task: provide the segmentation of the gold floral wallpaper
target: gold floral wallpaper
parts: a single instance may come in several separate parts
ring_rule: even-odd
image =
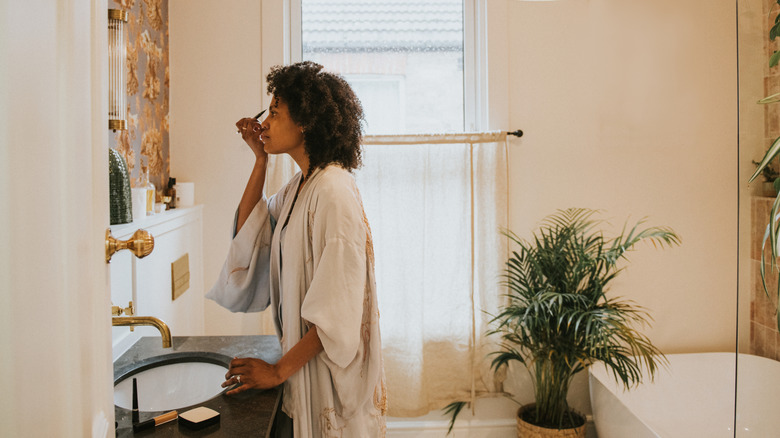
[[[110,136],[110,146],[122,154],[127,162],[133,187],[140,183],[142,174],[141,168],[148,166],[151,181],[159,191],[167,186],[170,168],[168,122],[169,118],[169,62],[168,39],[168,17],[167,0],[113,0],[113,4],[109,4],[109,8],[124,10],[128,12],[126,39],[127,52],[126,69],[127,79],[128,129],[124,131],[117,131]]]

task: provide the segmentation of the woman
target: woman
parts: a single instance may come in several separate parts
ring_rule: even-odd
[[[305,62],[272,69],[267,78],[269,94],[273,95],[267,118],[260,124],[253,118],[243,118],[235,124],[255,156],[255,163],[236,214],[234,238],[219,279],[207,296],[235,313],[260,311],[271,305],[284,356],[273,366],[256,358],[233,359],[223,386],[241,384],[227,394],[236,394],[249,389],[264,389],[284,384],[282,410],[293,419],[294,437],[372,437],[384,435],[386,403],[371,236],[356,183],[350,172],[361,164],[360,152],[362,107],[349,85],[339,76],[323,71],[321,65]],[[285,153],[293,158],[301,170],[279,192],[267,199],[262,195],[268,155]]]

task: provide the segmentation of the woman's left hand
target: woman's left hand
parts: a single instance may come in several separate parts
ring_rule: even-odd
[[[267,389],[275,387],[284,382],[280,377],[275,365],[269,364],[261,359],[251,358],[235,358],[231,361],[229,369],[225,376],[226,381],[221,384],[222,388],[236,384],[241,385],[227,392],[226,395],[232,395],[240,393],[249,389]]]

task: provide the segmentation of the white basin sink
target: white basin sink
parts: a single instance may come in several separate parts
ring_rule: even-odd
[[[132,410],[132,384],[133,378],[137,379],[137,386],[139,411],[167,411],[191,406],[208,400],[218,395],[226,389],[220,387],[228,368],[222,364],[211,363],[200,358],[180,357],[173,360],[161,360],[156,363],[145,364],[127,373],[118,380],[114,387],[114,402],[117,407]]]

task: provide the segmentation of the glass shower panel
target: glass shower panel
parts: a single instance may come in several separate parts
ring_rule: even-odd
[[[776,413],[775,403],[780,385],[780,333],[777,316],[777,271],[772,268],[768,244],[762,260],[762,247],[777,192],[773,185],[780,167],[777,158],[748,186],[748,181],[755,172],[757,164],[780,135],[780,103],[758,104],[759,100],[780,91],[780,67],[770,67],[770,59],[779,46],[769,35],[780,12],[780,7],[776,0],[738,0],[739,117],[739,190],[740,200],[739,291],[737,383],[735,436],[740,438],[776,436],[780,427],[780,418]],[[762,263],[767,283],[766,291],[762,279]]]

